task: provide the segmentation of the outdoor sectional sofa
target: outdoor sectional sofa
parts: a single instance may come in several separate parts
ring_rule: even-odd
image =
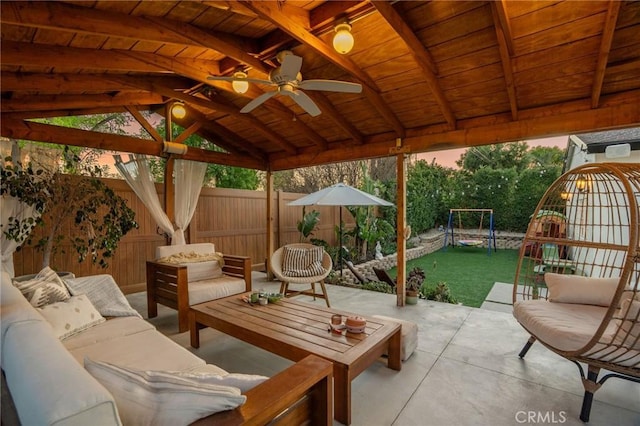
[[[197,424],[266,424],[276,417],[280,420],[293,416],[293,423],[328,424],[332,421],[331,363],[320,358],[309,356],[271,378],[252,375],[230,374],[214,365],[209,364],[159,332],[132,309],[110,275],[103,275],[65,280],[70,290],[71,301],[55,303],[78,303],[78,311],[84,312],[88,299],[99,315],[93,313],[91,326],[61,340],[60,336],[70,328],[51,321],[60,312],[46,313],[47,308],[36,309],[12,283],[9,275],[3,272],[1,282],[1,311],[2,424],[54,425],[187,424],[204,416]],[[219,412],[210,415],[212,407],[218,407]],[[72,319],[65,326],[75,327]]]

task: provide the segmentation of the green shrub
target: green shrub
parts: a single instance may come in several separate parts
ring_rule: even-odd
[[[442,282],[438,282],[435,288],[426,286],[422,286],[421,295],[423,299],[432,300],[440,302],[456,304],[458,303],[455,297],[451,295],[449,287],[446,283],[441,281]]]

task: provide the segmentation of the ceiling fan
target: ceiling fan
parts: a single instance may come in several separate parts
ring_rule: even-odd
[[[352,93],[361,93],[362,89],[361,84],[335,80],[323,80],[319,79],[303,80],[300,71],[302,64],[302,58],[293,54],[291,51],[286,50],[278,53],[277,58],[281,65],[269,73],[269,80],[250,78],[218,76],[209,76],[208,80],[237,81],[265,84],[277,87],[276,90],[266,92],[251,101],[240,110],[241,113],[248,113],[275,95],[280,94],[288,96],[310,115],[314,117],[322,113],[313,100],[300,89]]]

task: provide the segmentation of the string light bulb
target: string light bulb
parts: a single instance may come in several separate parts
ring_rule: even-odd
[[[354,45],[354,38],[351,32],[351,25],[347,23],[341,23],[336,25],[334,29],[336,33],[333,38],[333,46],[336,51],[341,54],[345,54],[351,51]]]
[[[239,94],[243,94],[247,92],[249,88],[249,83],[246,81],[242,81],[234,80],[232,83],[232,87],[235,92]],[[247,78],[247,74],[245,72],[241,71],[236,71],[233,76],[234,78],[245,79]]]
[[[180,101],[175,101],[177,102],[174,102],[171,108],[171,113],[175,118],[180,119],[184,118],[186,115],[186,111],[184,103]]]

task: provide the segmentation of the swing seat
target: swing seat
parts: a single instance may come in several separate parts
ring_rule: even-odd
[[[458,245],[462,246],[466,246],[473,247],[479,246],[483,244],[483,241],[481,240],[458,240]]]

